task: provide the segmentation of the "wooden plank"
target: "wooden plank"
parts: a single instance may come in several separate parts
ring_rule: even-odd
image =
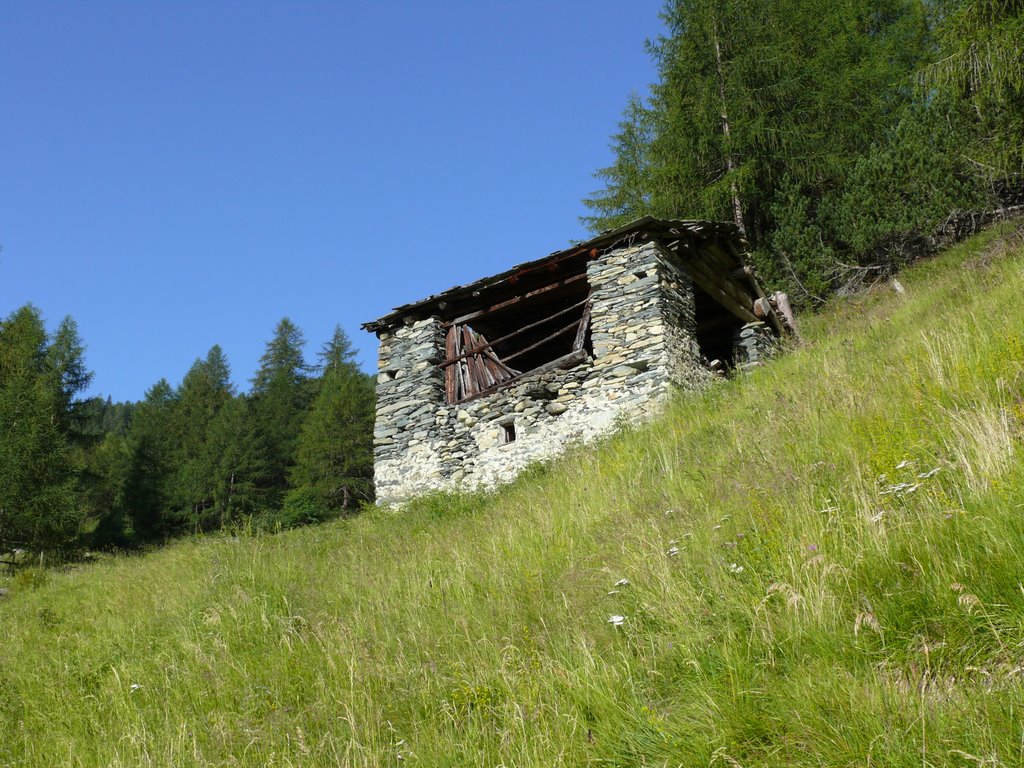
[[[580,321],[575,339],[572,347],[573,351],[577,351],[583,348],[586,336],[587,329],[589,325],[590,321],[591,308],[590,297],[588,296],[587,302],[584,308],[582,317]]]
[[[719,242],[707,243],[701,245],[723,268],[727,266],[731,270],[730,277],[738,277],[743,276],[750,287],[755,298],[767,299],[768,298],[757,280],[755,272],[747,263],[744,255],[732,239],[727,238]],[[782,324],[777,314],[771,309],[764,318],[780,336],[784,332]],[[733,260],[737,261],[743,266],[738,270],[733,270],[734,265]]]
[[[719,274],[703,260],[695,254],[684,264],[692,275],[700,274],[704,281],[714,286],[717,293],[712,293],[713,297],[721,295],[728,296],[732,302],[744,308],[749,315],[753,318],[753,296],[746,294],[729,281],[721,279]]]
[[[700,246],[726,274],[737,267],[737,260],[729,254],[716,242],[704,242]],[[742,260],[738,263],[742,264]]]
[[[574,367],[588,360],[590,356],[585,350],[577,350],[529,371],[520,374],[488,389],[459,401],[464,402],[491,394],[524,378],[545,373],[550,371]]]
[[[476,357],[471,355],[465,358],[465,363],[467,374],[467,393],[472,394],[480,391],[485,388],[480,381],[480,375],[476,364],[477,362]],[[468,348],[472,346],[476,343],[475,335],[471,328],[462,325],[463,333],[464,348]]]
[[[491,348],[481,353],[481,357],[486,360],[491,367],[495,370],[495,375],[499,377],[499,381],[512,376],[518,375],[520,371],[513,369],[505,364]]]
[[[753,269],[747,264],[745,256],[739,247],[731,240],[726,240],[723,245],[719,246],[727,249],[743,266],[742,271],[755,296],[759,298],[768,298],[759,282]],[[781,336],[784,332],[783,324],[775,311],[771,310],[765,318],[777,333]]]
[[[707,279],[718,286],[719,290],[728,294],[741,306],[746,307],[749,302],[751,310],[757,298],[765,298],[753,274],[753,270],[748,268],[744,269],[743,273],[754,290],[750,296],[742,292],[738,286],[729,279],[723,279],[715,264],[709,264],[708,260],[713,254],[704,247],[693,249],[693,258],[691,263],[700,264],[699,268],[703,270]],[[764,318],[780,336],[783,332],[780,321],[773,309],[769,306],[768,311]],[[720,246],[715,245],[715,249],[721,250]],[[758,319],[763,319],[757,317],[756,313],[752,313]]]
[[[678,259],[679,263],[690,271],[698,270],[702,271],[704,278],[716,286],[717,292],[713,294],[724,293],[730,295],[733,301],[741,306],[752,306],[754,297],[745,295],[737,286],[728,279],[723,279],[721,274],[722,270],[712,256],[704,251],[705,243],[700,243],[686,248],[685,252],[680,252],[675,246],[671,249]],[[677,245],[678,241],[672,245]]]
[[[448,324],[453,325],[466,323],[485,315],[514,305],[547,292],[558,289],[587,278],[586,272],[564,279],[491,306],[456,318]]]
[[[456,382],[456,372],[454,368],[448,367],[445,372],[445,380],[446,402],[453,403],[459,399]],[[457,357],[457,345],[456,341],[457,331],[455,326],[449,328],[446,337],[446,357]]]
[[[693,264],[687,264],[688,272],[695,283],[726,309],[746,323],[759,321],[751,310],[735,301],[731,296],[705,277],[704,273],[693,268]]]
[[[445,386],[446,402],[451,403],[459,402],[466,397],[494,386],[519,374],[520,372],[505,366],[493,351],[486,348],[486,338],[466,326],[451,326],[446,336],[446,353],[458,358],[455,363],[445,368]],[[464,356],[460,352],[467,344],[478,348],[483,347],[485,351],[477,355]]]
[[[772,297],[780,313],[785,319],[798,340],[800,337],[799,331],[797,330],[796,319],[790,303],[787,294],[783,292],[776,292]]]

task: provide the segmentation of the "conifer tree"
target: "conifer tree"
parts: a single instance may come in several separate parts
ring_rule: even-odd
[[[131,459],[129,444],[125,436],[112,429],[101,436],[87,451],[83,471],[85,496],[91,525],[86,526],[91,529],[87,539],[88,546],[92,548],[127,547],[133,544],[132,526],[128,513],[125,496]]]
[[[660,74],[646,104],[632,99],[614,142],[615,162],[597,174],[607,187],[585,201],[594,214],[583,220],[596,231],[640,215],[733,220],[754,246],[761,267],[778,282],[793,277],[799,285],[814,279],[829,288],[838,263],[822,245],[819,218],[821,201],[844,182],[851,168],[896,121],[913,93],[906,85],[930,49],[924,14],[913,0],[859,0],[838,5],[814,0],[668,0],[663,16],[669,33],[648,45]],[[782,225],[794,232],[791,243],[806,244],[811,252],[795,254],[769,250],[772,233]]]
[[[128,467],[125,480],[124,501],[126,512],[131,524],[131,536],[140,543],[168,536],[172,531],[170,488],[178,443],[174,430],[174,409],[176,397],[173,389],[166,379],[161,379],[146,393],[143,401],[136,406],[127,438],[128,446]]]
[[[84,515],[77,482],[77,472],[72,464],[65,434],[61,427],[66,420],[65,390],[57,385],[61,363],[57,353],[51,355],[46,332],[39,311],[28,304],[0,323],[0,548],[18,546],[34,550],[59,549],[70,545],[78,536]]]
[[[208,524],[223,526],[243,518],[256,516],[266,509],[270,470],[267,449],[258,430],[248,398],[238,396],[224,403],[210,426],[205,448],[204,465],[209,473],[210,498],[212,503]]]
[[[337,326],[331,339],[320,355],[322,376],[318,393],[305,420],[298,442],[296,462],[291,472],[292,485],[296,490],[312,495],[325,510],[348,509],[357,501],[371,499],[373,467],[372,439],[375,391],[371,378],[360,371],[354,361],[355,354],[347,335]]]
[[[77,323],[70,316],[66,316],[59,324],[46,351],[48,365],[52,379],[52,384],[57,394],[57,410],[60,415],[62,426],[71,439],[79,439],[83,434],[83,403],[76,403],[75,396],[87,389],[94,375],[87,369],[84,358],[84,345],[78,333]]]
[[[963,148],[968,152],[977,173],[987,180],[1020,187],[1024,167],[1024,3],[1012,0],[940,0],[937,35],[941,48],[938,60],[921,70],[920,79],[927,99],[931,99],[935,90],[962,100],[971,106],[975,129],[970,144]],[[1017,194],[1024,198],[1024,193],[1017,189]]]
[[[286,316],[276,326],[274,336],[268,344],[252,383],[252,398],[257,427],[267,448],[269,465],[268,481],[270,493],[267,501],[272,505],[279,503],[287,486],[288,471],[294,462],[296,443],[302,424],[302,420],[312,396],[309,377],[309,368],[303,357],[304,338],[302,331]]]
[[[174,461],[175,468],[171,488],[172,495],[171,502],[180,525],[193,530],[206,528],[217,515],[207,512],[213,505],[213,466],[207,444],[211,427],[220,411],[233,397],[229,365],[219,344],[209,350],[205,359],[197,359],[184,378],[178,392],[174,409],[175,434],[177,439]]]

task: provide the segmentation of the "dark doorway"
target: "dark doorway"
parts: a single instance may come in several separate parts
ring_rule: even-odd
[[[745,323],[716,301],[707,293],[694,284],[696,333],[697,343],[705,364],[709,365],[716,360],[720,361],[721,367],[727,369],[735,364],[735,340],[737,332]]]

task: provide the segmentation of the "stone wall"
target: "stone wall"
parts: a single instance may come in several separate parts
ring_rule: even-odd
[[[736,362],[740,367],[755,366],[765,362],[774,352],[777,346],[777,340],[772,331],[766,323],[760,321],[746,324],[737,331],[734,341],[734,347],[736,351]]]
[[[453,406],[444,402],[444,374],[437,364],[443,360],[444,328],[437,317],[381,332],[377,420],[375,434],[375,479],[378,502],[391,505],[431,490],[468,490],[509,481],[530,463],[552,459],[574,441],[586,441],[611,432],[619,420],[652,416],[674,386],[700,388],[714,377],[700,365],[694,333],[694,300],[691,282],[672,255],[653,242],[614,250],[588,263],[587,276],[592,289],[591,332],[593,358],[571,369],[528,375],[496,393]]]

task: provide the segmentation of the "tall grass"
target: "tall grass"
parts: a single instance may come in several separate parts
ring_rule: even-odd
[[[377,510],[356,519],[272,536],[242,533],[185,541],[145,557],[121,558],[14,586],[0,609],[0,766],[592,765],[599,766],[1024,766],[1024,333],[1024,251],[1003,226],[901,275],[905,294],[883,288],[803,320],[806,343],[765,367],[699,395],[680,396],[664,417],[534,472],[491,496],[427,498],[398,514]]]

